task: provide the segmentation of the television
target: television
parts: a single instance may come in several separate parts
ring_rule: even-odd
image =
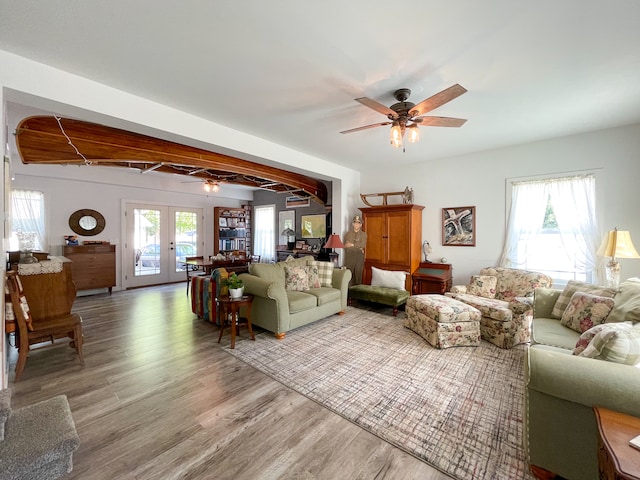
[[[315,215],[301,215],[301,238],[319,238],[323,239],[326,238],[326,214],[319,214]]]

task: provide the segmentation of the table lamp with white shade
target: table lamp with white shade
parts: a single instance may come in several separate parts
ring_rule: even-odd
[[[606,234],[596,254],[605,257],[612,257],[605,267],[607,283],[609,287],[617,288],[620,280],[621,267],[616,258],[640,258],[640,256],[632,243],[629,231],[618,231],[617,227]]]

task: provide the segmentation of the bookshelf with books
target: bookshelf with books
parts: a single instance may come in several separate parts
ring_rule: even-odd
[[[220,207],[214,207],[214,222],[215,226],[214,235],[214,254],[222,253],[227,256],[243,258],[251,256],[251,239],[250,206],[247,205],[240,208]]]

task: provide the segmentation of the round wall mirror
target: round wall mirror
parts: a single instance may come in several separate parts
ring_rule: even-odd
[[[88,236],[97,235],[103,231],[106,223],[104,217],[97,211],[89,209],[84,209],[74,212],[69,219],[69,225],[73,232],[79,235]]]

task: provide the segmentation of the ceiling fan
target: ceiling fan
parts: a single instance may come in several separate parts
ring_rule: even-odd
[[[387,116],[389,121],[359,127],[339,132],[343,134],[350,133],[386,125],[392,125],[390,135],[390,143],[397,148],[403,146],[403,139],[405,132],[408,132],[408,140],[413,143],[419,141],[419,133],[418,124],[426,126],[459,127],[465,123],[467,119],[433,116],[424,116],[424,114],[437,108],[465,93],[466,89],[458,84],[456,84],[416,104],[407,101],[411,93],[410,89],[402,88],[395,91],[394,96],[398,102],[388,107],[367,97],[356,98],[355,100],[372,109]]]

